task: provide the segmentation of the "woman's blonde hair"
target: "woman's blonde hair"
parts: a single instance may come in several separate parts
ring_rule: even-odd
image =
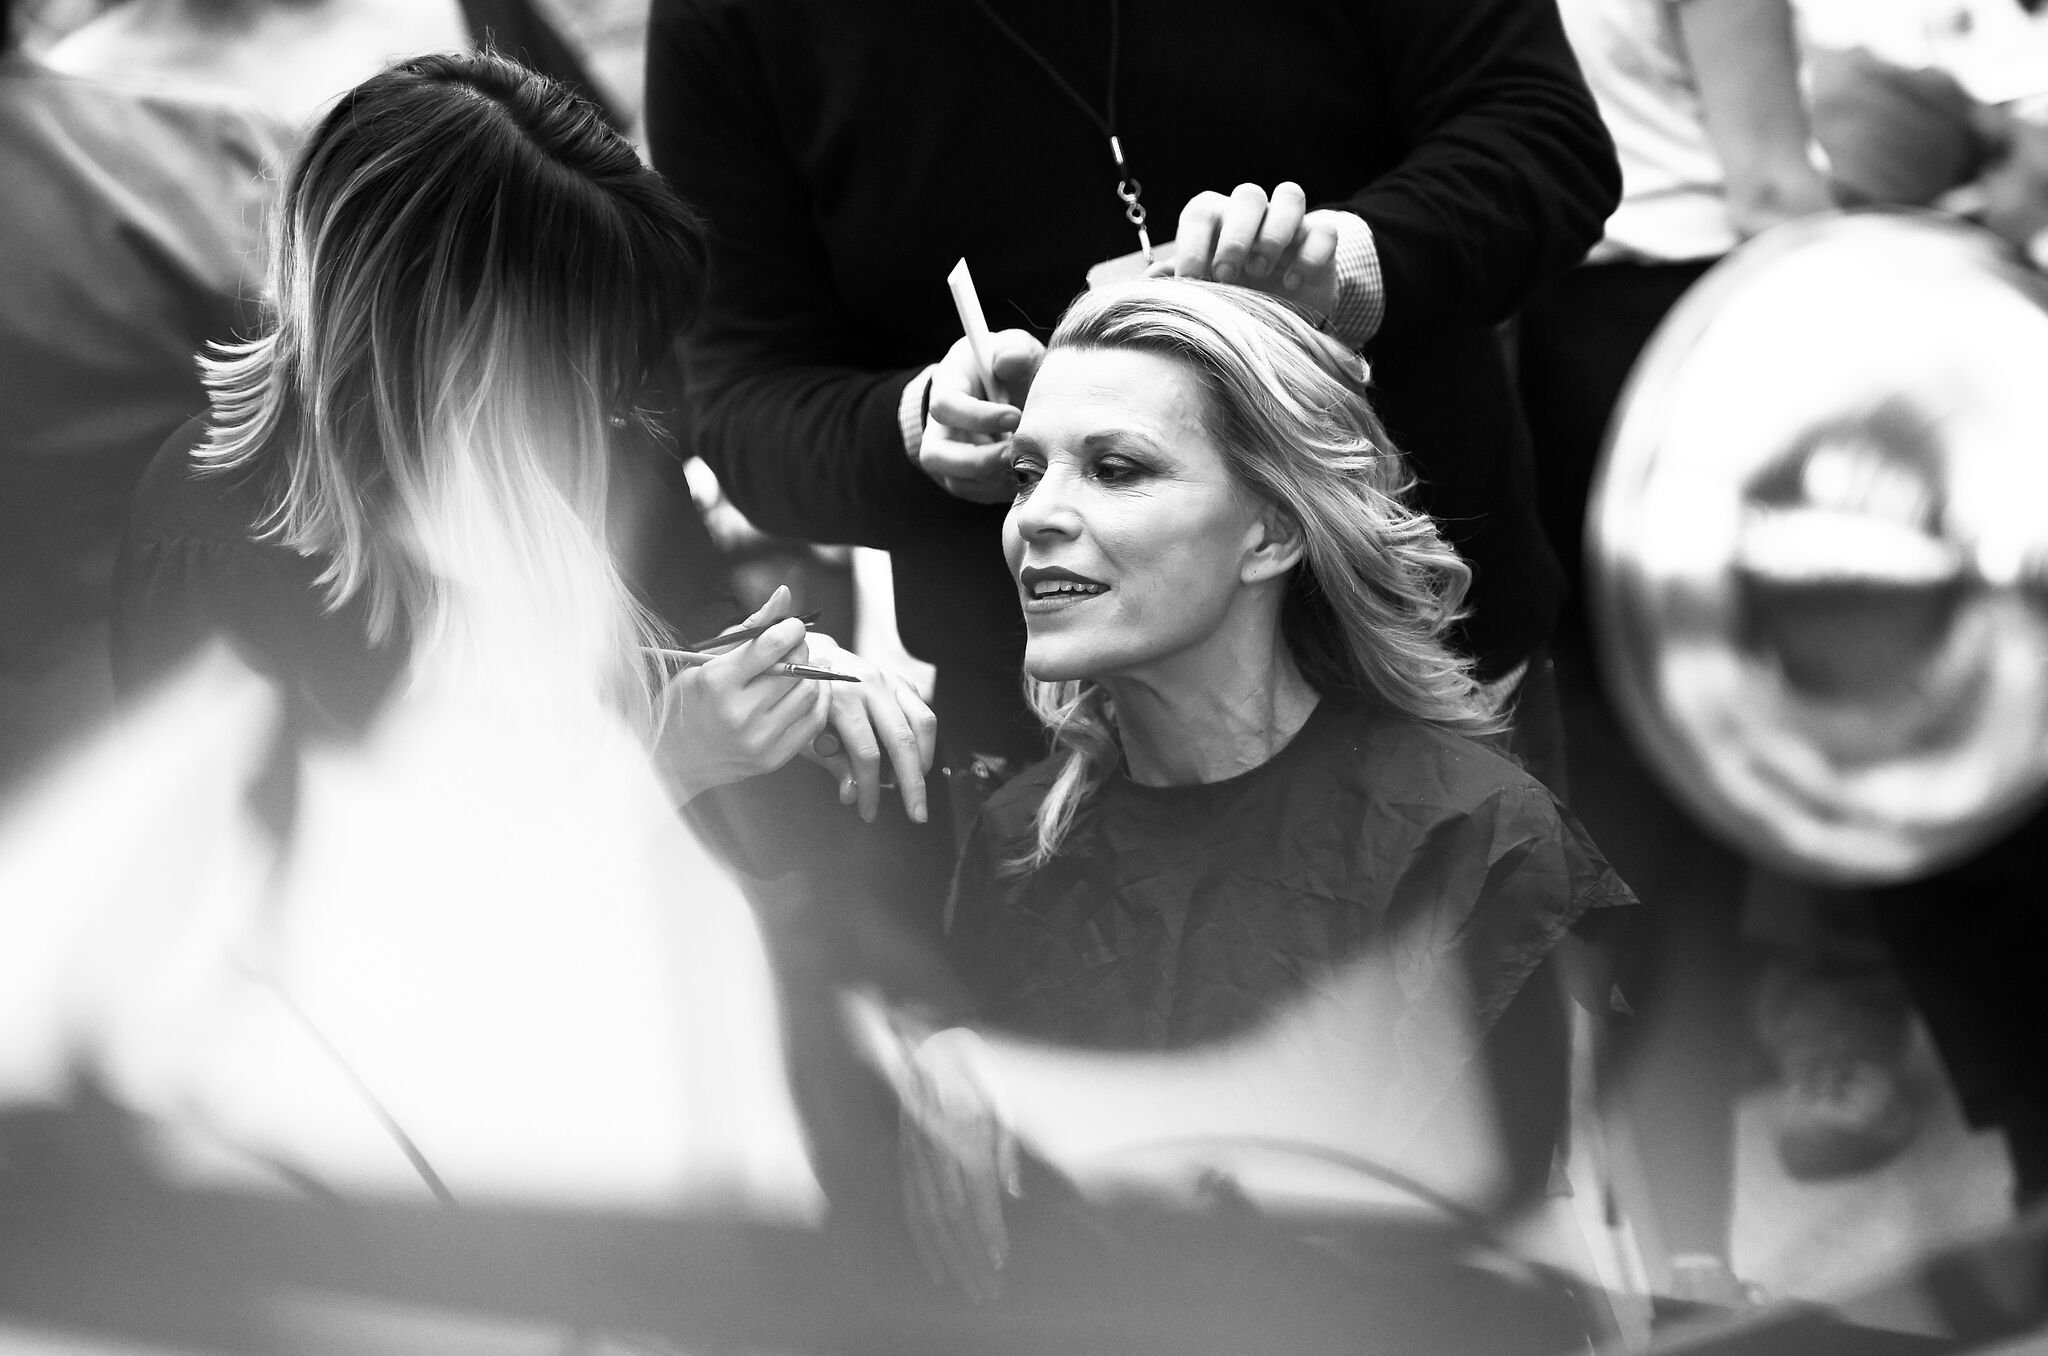
[[[632,599],[604,542],[608,460],[618,433],[642,423],[648,397],[665,388],[674,342],[700,300],[706,248],[700,222],[588,102],[509,60],[486,53],[429,55],[397,64],[346,93],[310,134],[291,169],[272,239],[273,308],[267,332],[204,361],[213,415],[201,462],[262,476],[268,496],[259,534],[328,563],[318,580],[330,610],[361,596],[372,642],[400,635],[410,647],[413,667],[546,657],[581,669],[618,706],[643,719],[651,712],[654,678],[639,649],[659,628]]]
[[[1469,585],[1470,571],[1429,518],[1405,501],[1415,479],[1366,399],[1367,367],[1357,355],[1320,333],[1287,304],[1247,289],[1190,280],[1158,278],[1085,293],[1066,311],[1049,341],[1049,350],[1136,350],[1172,359],[1194,374],[1205,396],[1204,427],[1223,454],[1233,482],[1298,525],[1306,555],[1290,579],[1281,614],[1282,637],[1305,679],[1318,691],[1476,736],[1496,733],[1503,723],[1472,675],[1470,662],[1445,641]],[[1055,856],[1080,804],[1122,761],[1108,691],[1091,680],[1044,682],[1026,678],[1028,702],[1050,733],[1060,771],[1038,812],[1034,847],[1012,866],[1035,870]]]

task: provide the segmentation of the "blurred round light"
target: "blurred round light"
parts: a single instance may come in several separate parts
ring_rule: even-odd
[[[1649,344],[1616,414],[1588,517],[1589,576],[1605,666],[1628,726],[1668,784],[1708,825],[1752,856],[1803,877],[1850,885],[1913,878],[1960,858],[2019,819],[2048,785],[2048,284],[1987,233],[1929,215],[1869,212],[1792,223],[1752,242],[1706,275]]]

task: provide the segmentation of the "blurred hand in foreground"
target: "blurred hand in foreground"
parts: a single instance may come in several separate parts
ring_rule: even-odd
[[[1019,1146],[990,1071],[987,1050],[976,1032],[958,1027],[929,1032],[891,1012],[872,994],[853,994],[844,1001],[856,1043],[891,1083],[901,1103],[899,1161],[906,1217],[917,1253],[935,1285],[953,1281],[979,1302],[998,1297],[1009,1248],[1003,1201],[1021,1195]]]

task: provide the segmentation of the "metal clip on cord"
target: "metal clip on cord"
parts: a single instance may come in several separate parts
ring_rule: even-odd
[[[1136,229],[1145,261],[1149,266],[1154,260],[1154,250],[1147,229],[1147,212],[1141,201],[1142,184],[1129,173],[1118,136],[1111,135],[1108,140],[1119,174],[1119,179],[1116,190],[1118,198],[1124,202],[1126,219]]]

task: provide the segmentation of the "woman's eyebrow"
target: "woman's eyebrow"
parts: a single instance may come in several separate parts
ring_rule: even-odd
[[[1163,445],[1148,436],[1135,430],[1111,429],[1086,435],[1081,441],[1081,450],[1091,454],[1122,450],[1145,452],[1158,451]],[[1028,454],[1043,458],[1047,455],[1046,447],[1039,437],[1028,433],[1012,434],[1010,442],[1011,457]]]
[[[1155,439],[1139,431],[1127,429],[1111,429],[1087,435],[1082,442],[1084,449],[1093,452],[1112,450],[1130,450],[1143,452],[1158,451],[1162,445]]]

